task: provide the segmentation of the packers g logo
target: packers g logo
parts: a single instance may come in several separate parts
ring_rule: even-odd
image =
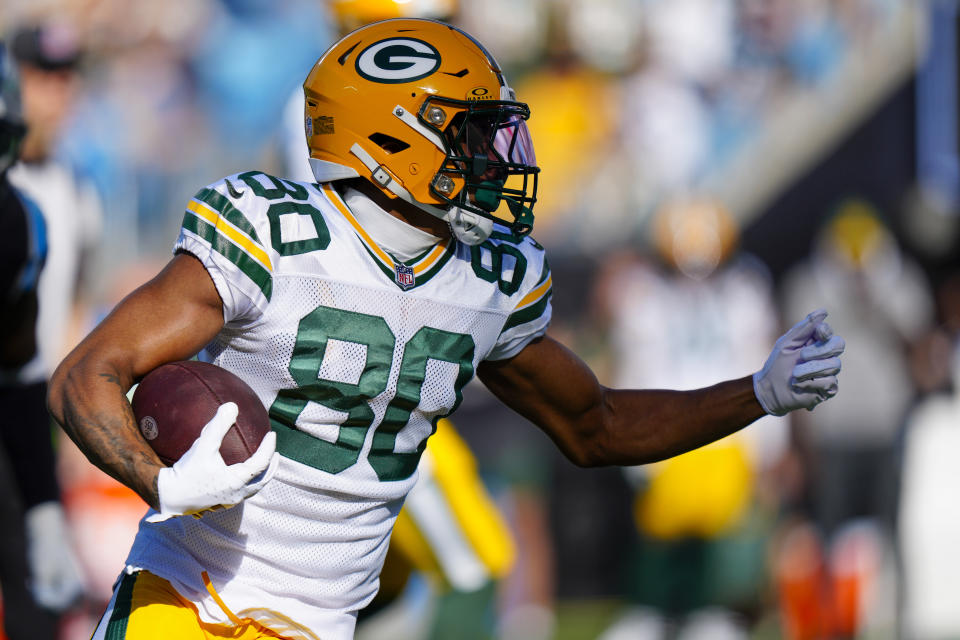
[[[402,83],[421,79],[430,75],[439,68],[441,61],[440,53],[431,45],[421,40],[410,38],[389,38],[375,43],[364,49],[356,59],[356,70],[365,79],[382,83]]]

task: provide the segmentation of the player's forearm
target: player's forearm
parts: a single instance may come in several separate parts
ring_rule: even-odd
[[[512,360],[482,364],[477,370],[481,380],[502,401],[545,431],[569,459],[580,466],[633,465],[656,461],[699,447],[734,432],[766,414],[756,398],[751,376],[692,391],[638,390],[613,390],[601,386],[592,371],[571,351],[548,336],[532,343]]]
[[[755,395],[751,376],[724,382],[707,388],[689,391],[649,390],[604,390],[601,410],[595,413],[602,423],[596,428],[583,428],[582,432],[592,434],[586,448],[590,457],[588,464],[602,465],[611,464],[632,465],[650,463],[689,451],[729,435],[748,425],[765,414]]]
[[[109,475],[134,490],[152,507],[158,508],[157,474],[164,465],[141,437],[131,407],[125,396],[130,384],[109,367],[101,363],[96,365],[82,361],[75,364],[64,362],[51,379],[48,402],[51,414],[92,463]]]

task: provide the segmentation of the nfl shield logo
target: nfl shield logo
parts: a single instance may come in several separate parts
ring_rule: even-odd
[[[413,268],[402,264],[395,264],[395,279],[398,285],[404,290],[406,290],[414,286],[414,272]]]

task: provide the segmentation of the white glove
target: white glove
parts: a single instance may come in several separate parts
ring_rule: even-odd
[[[73,552],[63,510],[59,502],[47,501],[32,507],[24,514],[25,528],[27,539],[27,558],[30,571],[30,586],[35,600],[43,608],[59,612],[66,609],[81,597],[85,589],[79,568]]]
[[[186,515],[195,515],[205,511],[233,506],[257,493],[274,475],[280,456],[275,452],[276,434],[271,431],[263,439],[256,452],[245,461],[227,467],[219,452],[223,437],[235,422],[238,414],[236,403],[229,402],[220,406],[215,416],[203,428],[200,435],[193,444],[173,466],[161,469],[158,479],[160,511],[148,517],[147,522],[159,522],[175,516]]]
[[[752,377],[756,396],[761,405],[768,414],[779,416],[800,408],[811,410],[821,402],[835,395],[838,389],[837,375],[841,368],[840,355],[844,350],[846,342],[839,336],[834,336],[831,328],[824,320],[828,313],[822,309],[813,312],[779,338],[763,368]]]

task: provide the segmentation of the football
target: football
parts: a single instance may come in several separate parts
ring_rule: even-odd
[[[183,361],[164,364],[147,374],[136,389],[132,401],[133,411],[142,435],[165,464],[172,465],[187,451],[199,435],[203,427],[213,418],[221,404],[232,401],[237,404],[239,411],[237,420],[223,439],[220,452],[225,463],[229,465],[246,460],[256,451],[262,439],[270,430],[268,414],[255,392],[237,376],[216,365],[197,361]]]

